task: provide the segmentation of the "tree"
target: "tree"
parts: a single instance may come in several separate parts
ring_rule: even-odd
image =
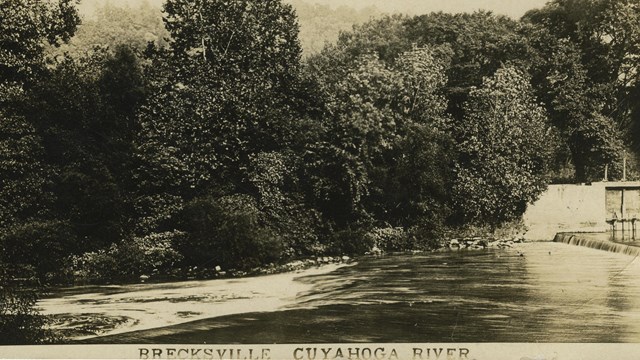
[[[305,1],[295,0],[290,2],[295,9],[300,25],[300,39],[305,57],[320,52],[326,44],[334,43],[338,38],[341,32],[350,30],[354,25],[363,23],[370,20],[371,18],[380,16],[381,12],[374,6],[370,6],[357,10],[351,7],[343,5],[336,8],[316,3],[315,4]]]
[[[398,168],[412,161],[420,152],[408,152],[409,137],[417,134],[419,128],[434,135],[434,144],[424,144],[426,153],[441,146],[436,140],[444,130],[446,121],[444,114],[446,103],[440,91],[446,80],[443,74],[446,64],[433,49],[415,48],[399,55],[393,65],[384,63],[374,54],[336,64],[334,68],[319,76],[320,87],[325,97],[326,111],[322,119],[322,136],[307,146],[305,154],[306,172],[306,181],[310,186],[310,196],[325,216],[340,227],[369,222],[392,223],[398,226],[408,226],[424,213],[399,214],[398,209],[410,209],[411,198],[393,195],[398,188]],[[326,62],[321,57],[333,57],[334,53],[324,52],[315,58],[317,65]],[[415,201],[427,201],[429,195],[421,192]],[[442,164],[436,161],[432,165],[435,169]]]
[[[341,33],[336,44],[328,44],[317,54],[309,56],[306,60],[307,72],[315,75],[320,78],[320,85],[325,84],[337,83],[347,76],[347,72],[352,68],[365,56],[373,55],[388,65],[402,52],[411,50],[412,44],[406,36],[405,23],[408,17],[400,15],[384,16],[379,19],[372,19],[368,22],[354,27],[351,31]]]
[[[135,189],[132,173],[135,167],[134,141],[140,127],[137,121],[137,114],[140,107],[147,99],[150,85],[144,74],[144,65],[141,58],[142,54],[134,48],[124,45],[119,45],[110,50],[103,58],[98,58],[93,71],[97,76],[91,80],[98,96],[95,112],[89,120],[88,126],[93,129],[95,141],[93,151],[101,160],[110,172],[117,187],[126,194],[131,194]],[[129,211],[126,216],[133,216]]]
[[[75,0],[48,1],[44,0],[8,0],[0,3],[0,78],[4,82],[16,82],[20,84],[31,79],[43,70],[44,60],[44,45],[45,41],[53,45],[57,45],[62,41],[67,41],[74,34],[76,27],[79,23],[79,18],[74,6]]]
[[[629,130],[635,127],[633,114],[638,106],[634,96],[634,90],[638,82],[640,51],[640,3],[636,0],[553,0],[541,9],[531,11],[524,16],[523,20],[545,27],[559,39],[568,39],[579,51],[579,62],[584,69],[584,74],[589,91],[589,99],[596,99],[599,107],[586,117],[590,122],[595,118],[610,118],[617,128],[618,137],[635,146],[636,150],[640,149],[635,138]],[[592,178],[591,174],[577,177],[583,180]],[[621,140],[609,139],[602,139],[608,142]],[[611,154],[605,157],[612,158]]]
[[[133,142],[137,129],[135,114],[139,104],[144,98],[146,85],[142,78],[142,70],[135,55],[129,48],[121,47],[113,51],[98,51],[89,56],[63,59],[41,79],[30,93],[29,111],[30,119],[37,127],[44,145],[44,160],[50,167],[51,189],[56,195],[55,212],[58,219],[70,221],[74,228],[74,233],[82,240],[76,251],[90,251],[117,242],[130,231],[129,221],[133,214],[133,207],[130,200],[134,187],[131,174],[133,167]]]
[[[148,48],[151,64],[147,73],[152,89],[147,102],[141,107],[138,117],[140,127],[136,140],[136,152],[141,164],[135,174],[139,184],[138,210],[144,218],[144,229],[138,229],[139,235],[178,229],[188,231],[187,241],[197,248],[182,244],[186,264],[197,262],[204,258],[224,257],[224,265],[233,263],[233,253],[247,259],[247,250],[233,247],[262,246],[295,246],[315,241],[313,211],[308,211],[296,188],[296,170],[299,164],[291,149],[294,143],[300,141],[298,120],[305,108],[305,93],[301,97],[300,59],[301,51],[297,36],[298,28],[292,8],[276,0],[193,1],[173,0],[165,4],[165,24],[172,38],[168,49]],[[222,204],[234,199],[245,199],[247,204],[240,206],[235,219],[246,223],[250,228],[240,231],[237,237],[229,238],[229,221],[199,215],[199,220],[176,222],[180,214],[206,207],[224,213]],[[266,173],[256,174],[269,164],[275,165]],[[292,235],[308,231],[313,233],[294,239]],[[297,223],[285,215],[295,212]],[[291,168],[275,166],[284,160]],[[269,250],[266,258],[273,259],[273,251]],[[272,236],[276,229],[279,236]]]
[[[480,86],[484,78],[492,76],[504,63],[521,64],[532,57],[530,46],[527,39],[520,31],[521,25],[516,21],[507,17],[484,11],[479,11],[472,13],[447,14],[443,13],[433,13],[412,18],[406,22],[406,36],[413,42],[423,45],[435,46],[447,44],[451,49],[451,64],[446,74],[448,80],[445,90],[448,101],[448,112],[455,121],[461,121],[464,115],[463,107],[471,88]]]
[[[474,223],[498,225],[504,222],[516,219],[522,215],[526,209],[527,204],[535,200],[546,188],[545,174],[552,149],[548,137],[549,125],[543,108],[536,103],[527,75],[513,67],[505,67],[498,70],[494,76],[484,80],[482,87],[472,90],[465,105],[464,123],[458,124],[456,129],[460,155],[456,168],[456,179],[453,190],[454,196],[454,203],[465,223]]]
[[[0,250],[2,254],[0,261],[0,336],[2,344],[32,344],[46,341],[49,335],[44,329],[45,321],[34,308],[38,293],[25,286],[16,284],[14,278],[26,275],[22,268],[24,261],[33,267],[38,265],[33,258],[12,258],[10,250],[18,249],[23,245],[18,241],[18,247],[11,246],[13,234],[32,225],[36,227],[44,224],[43,219],[47,219],[49,201],[45,187],[47,180],[47,173],[42,162],[42,145],[34,124],[29,121],[24,105],[28,100],[25,94],[45,68],[43,49],[45,41],[53,45],[66,40],[74,33],[79,19],[72,0],[62,0],[55,2],[32,0],[10,0],[0,2]]]
[[[520,31],[520,24],[515,20],[483,11],[459,14],[433,13],[412,17],[396,15],[375,19],[356,27],[350,32],[346,32],[341,35],[336,45],[326,47],[320,55],[309,58],[309,63],[319,71],[329,74],[335,74],[339,80],[342,75],[331,69],[340,63],[352,62],[363,54],[374,53],[387,64],[392,64],[400,54],[411,50],[413,46],[430,48],[437,51],[441,57],[448,58],[449,65],[446,70],[447,83],[444,90],[448,101],[448,112],[457,120],[462,119],[462,106],[471,87],[480,85],[484,77],[490,76],[505,62],[522,63],[531,57],[530,44]]]
[[[25,92],[45,69],[43,49],[45,40],[53,45],[69,39],[79,21],[76,11],[71,0],[62,0],[58,2],[11,0],[0,3],[0,135],[2,186],[0,192],[0,231],[15,222],[42,216],[44,201],[42,201],[46,179],[44,168],[41,164],[43,151],[40,139],[33,125],[25,116],[23,104],[28,101]]]
[[[252,0],[217,1],[198,1],[171,0],[164,5],[166,27],[171,36],[171,48],[175,57],[184,60],[195,60],[202,65],[206,65],[220,75],[235,78],[260,76],[267,86],[274,86],[282,89],[286,84],[286,80],[295,78],[301,51],[297,37],[298,27],[292,7],[277,0],[258,1]],[[188,72],[181,73],[190,77]]]
[[[169,172],[167,185],[176,187],[186,195],[220,181],[221,174],[236,183],[243,181],[237,170],[250,154],[264,150],[275,150],[282,146],[279,132],[292,116],[281,110],[286,109],[291,89],[298,75],[300,48],[296,37],[297,27],[291,7],[276,1],[236,1],[228,2],[220,1],[170,1],[165,4],[165,23],[172,37],[171,51],[163,56],[157,56],[155,61],[169,65],[160,67],[173,69],[168,77],[161,80],[149,103],[141,110],[140,153],[144,162],[149,164],[150,178],[156,178],[153,168]]]
[[[167,45],[168,33],[165,28],[162,19],[161,9],[145,1],[135,8],[127,6],[120,7],[107,1],[97,8],[92,15],[83,17],[82,25],[68,43],[55,48],[47,48],[47,54],[54,58],[63,57],[65,53],[74,58],[86,57],[97,48],[105,48],[113,52],[119,47],[125,46],[139,50],[143,50],[149,42],[162,47]]]
[[[58,2],[12,0],[0,3],[0,85],[0,136],[2,185],[0,192],[0,231],[5,230],[7,226],[24,221],[42,218],[46,212],[45,189],[47,178],[45,169],[42,163],[43,150],[40,137],[33,123],[26,117],[25,104],[29,101],[25,91],[31,87],[40,74],[44,73],[45,67],[43,48],[45,40],[53,45],[69,39],[79,21],[76,11],[71,0],[62,0]]]
[[[43,150],[34,128],[23,117],[6,115],[0,110],[0,229],[5,229],[18,222],[40,217],[44,215],[42,206],[47,203],[44,191],[47,177],[46,172],[41,160]]]

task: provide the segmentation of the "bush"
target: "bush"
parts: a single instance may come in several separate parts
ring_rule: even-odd
[[[371,250],[376,245],[374,237],[373,237],[363,229],[359,228],[354,229],[352,228],[347,228],[347,229],[336,231],[329,236],[329,248],[326,250],[332,255],[361,255]]]
[[[0,236],[0,245],[2,249],[2,260],[7,264],[25,267],[32,267],[39,278],[43,279],[50,275],[58,273],[62,267],[64,258],[69,255],[77,244],[76,238],[68,223],[59,221],[43,221],[39,222],[33,221],[11,228],[3,232]]]
[[[74,277],[90,280],[111,280],[119,278],[136,278],[140,275],[153,273],[169,269],[183,257],[174,249],[173,244],[178,242],[186,235],[178,231],[172,232],[154,233],[144,237],[137,237],[114,244],[109,248],[76,256],[71,259]]]
[[[282,239],[271,230],[259,222],[261,215],[253,198],[246,195],[235,195],[218,198],[206,197],[195,199],[187,204],[180,216],[180,228],[188,234],[177,248],[184,257],[184,261],[187,265],[206,266],[214,266],[219,265],[225,268],[247,269],[267,263],[279,260],[285,248]]]
[[[296,161],[296,155],[288,153],[269,152],[271,153],[260,153],[252,157],[248,170],[248,177],[256,195],[256,204],[260,215],[259,222],[263,224],[273,232],[278,234],[287,248],[286,255],[290,257],[315,255],[320,247],[318,234],[320,230],[322,221],[320,213],[316,210],[309,207],[305,202],[304,195],[295,191],[299,186],[295,172],[299,165]]]
[[[385,251],[398,251],[409,250],[411,247],[407,234],[403,228],[399,227],[388,227],[386,228],[375,228],[368,233],[367,236],[372,238],[376,246]]]
[[[82,279],[92,281],[107,279],[112,279],[116,277],[118,273],[116,261],[116,256],[118,248],[116,244],[112,244],[110,248],[92,252],[88,252],[78,256],[72,256],[70,259],[70,267],[72,271],[72,277],[75,279]]]
[[[183,199],[179,196],[163,193],[153,195],[143,196],[137,199],[134,204],[135,210],[139,217],[136,222],[135,233],[144,235],[156,232],[161,232],[175,227],[173,216],[181,211],[183,207]]]
[[[34,284],[18,283],[17,279],[13,279],[7,273],[7,264],[0,263],[0,345],[27,345],[34,344],[51,343],[59,340],[46,328],[47,324],[47,318],[39,314],[35,308],[38,294]]]
[[[517,219],[517,220],[506,222],[496,227],[488,225],[481,226],[469,225],[453,229],[452,233],[457,237],[477,237],[501,239],[506,239],[523,236],[528,230],[522,219]]]
[[[119,262],[121,264],[120,268],[124,269],[124,264],[132,264],[130,274],[148,273],[154,270],[168,269],[183,258],[174,248],[172,244],[180,243],[186,234],[180,231],[170,231],[172,232],[155,233],[142,237],[136,237],[132,241],[123,243],[120,253]]]
[[[416,225],[408,229],[407,234],[409,241],[410,241],[412,250],[431,250],[439,247],[444,236],[445,230],[441,221],[430,219],[425,219]]]
[[[438,247],[442,232],[440,226],[433,222],[424,221],[406,230],[400,227],[374,228],[367,235],[373,239],[377,247],[382,250],[390,252],[397,251],[424,250],[430,250]]]

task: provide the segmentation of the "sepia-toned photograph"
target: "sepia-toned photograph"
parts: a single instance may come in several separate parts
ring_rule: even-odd
[[[569,359],[636,359],[640,354],[640,126],[640,0],[0,0],[0,358],[268,359],[559,360]]]

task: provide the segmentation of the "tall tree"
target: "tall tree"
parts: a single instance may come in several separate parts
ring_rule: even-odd
[[[142,51],[150,42],[158,46],[166,46],[168,35],[163,23],[161,9],[144,0],[139,6],[131,7],[126,4],[121,7],[106,0],[102,5],[95,9],[94,13],[83,18],[82,24],[70,41],[56,48],[47,48],[47,54],[55,58],[64,56],[65,52],[74,58],[85,57],[91,53],[97,48],[107,48],[113,51],[122,45]]]
[[[159,85],[157,92],[141,113],[141,154],[150,167],[169,170],[168,182],[188,193],[220,180],[220,174],[239,182],[237,170],[241,162],[248,160],[249,154],[264,150],[275,150],[282,146],[279,134],[291,115],[285,113],[290,92],[298,76],[300,48],[297,38],[297,26],[292,8],[277,1],[184,1],[176,0],[165,3],[165,22],[172,38],[169,54],[158,61],[168,63],[173,70]]]
[[[500,69],[490,78],[484,80],[482,87],[472,90],[465,105],[465,121],[456,128],[460,157],[456,169],[456,180],[454,186],[454,201],[464,222],[496,225],[519,218],[525,212],[527,204],[535,200],[544,190],[546,186],[545,176],[550,154],[552,149],[548,138],[549,126],[544,110],[537,102],[533,95],[528,76],[513,67],[505,67]]]
[[[46,42],[54,45],[69,39],[80,21],[72,0],[49,1],[27,0],[9,0],[0,2],[0,335],[3,344],[33,344],[45,341],[49,334],[43,329],[45,322],[34,308],[38,293],[13,285],[11,280],[17,276],[33,275],[34,268],[41,274],[47,270],[47,265],[60,260],[56,255],[42,258],[37,255],[47,253],[47,249],[38,249],[42,253],[33,253],[24,250],[44,239],[44,245],[56,248],[58,244],[47,238],[59,224],[47,222],[49,198],[45,190],[48,174],[42,161],[43,148],[35,127],[27,118],[24,104],[29,100],[25,95],[31,88],[38,76],[44,73],[45,65],[43,49]],[[48,259],[53,261],[43,266],[37,262]],[[36,228],[44,231],[38,234],[28,231]],[[15,256],[19,252],[27,256]]]
[[[612,119],[620,137],[635,146],[636,150],[640,149],[636,136],[630,136],[630,129],[638,128],[633,123],[633,114],[639,105],[633,91],[640,79],[640,0],[553,0],[541,9],[531,11],[524,16],[523,20],[544,26],[559,39],[569,39],[579,50],[579,60],[585,70],[585,74],[590,90],[590,99],[597,99],[601,108],[597,109],[598,116]],[[589,121],[593,121],[594,116],[589,116]]]
[[[57,45],[62,41],[67,41],[74,34],[76,27],[79,23],[79,18],[74,6],[75,0],[61,0],[57,1],[37,0],[8,0],[0,3],[0,79],[4,82],[23,82],[31,80],[43,69],[44,61],[44,47],[46,42]]]
[[[0,182],[1,186],[0,195],[0,231],[20,222],[41,218],[46,210],[43,206],[51,201],[44,192],[47,177],[47,173],[42,163],[43,149],[34,127],[21,116],[7,114],[0,110]]]
[[[101,50],[90,55],[75,58],[67,57],[57,63],[31,92],[31,100],[28,107],[31,121],[36,125],[43,141],[46,162],[50,167],[51,189],[56,195],[55,210],[59,218],[70,221],[76,233],[83,241],[83,245],[78,247],[77,251],[90,250],[106,246],[121,239],[128,231],[128,222],[133,212],[129,199],[134,187],[131,174],[133,167],[133,140],[137,130],[135,115],[138,105],[145,97],[145,83],[142,78],[142,69],[134,52],[129,47],[120,47],[113,51]]]
[[[398,190],[397,167],[410,161],[418,154],[405,152],[404,146],[409,146],[408,137],[429,132],[433,134],[444,131],[446,102],[441,92],[446,79],[443,74],[446,64],[433,49],[417,48],[400,54],[393,65],[384,63],[375,55],[364,55],[353,61],[346,61],[318,77],[325,96],[326,112],[322,119],[323,137],[308,145],[305,153],[307,176],[315,202],[327,217],[340,226],[344,226],[371,218],[382,223],[386,221],[401,226],[408,225],[421,214],[415,213],[403,215],[398,213],[398,208],[407,209],[412,208],[407,202],[426,202],[429,195],[422,191],[412,199],[400,196],[393,198],[394,191]],[[333,53],[325,51],[315,59],[314,67],[326,60],[321,58],[334,57]],[[433,135],[434,143],[431,149],[424,149],[423,156],[431,150],[437,151],[439,145]],[[431,165],[434,170],[443,164],[436,161]],[[414,190],[422,187],[416,184]]]
[[[69,0],[61,0],[57,2],[30,0],[11,0],[0,3],[0,116],[2,122],[0,129],[0,143],[2,147],[2,186],[0,190],[0,231],[11,224],[41,218],[45,212],[44,187],[47,178],[45,169],[41,163],[43,152],[41,141],[33,124],[26,116],[26,105],[29,101],[26,95],[40,75],[45,72],[44,47],[46,42],[55,45],[67,40],[71,37],[79,21],[73,1]]]

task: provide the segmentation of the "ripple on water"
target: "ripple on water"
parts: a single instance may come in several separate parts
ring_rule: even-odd
[[[291,285],[281,284],[285,288],[296,284],[301,285],[297,296],[288,297],[286,302],[263,311],[247,313],[204,319],[182,324],[92,340],[96,342],[217,343],[292,343],[361,341],[378,342],[640,342],[640,260],[630,256],[557,243],[530,243],[512,250],[466,251],[447,253],[374,257],[361,259],[353,266],[339,268],[329,273],[298,277]],[[268,300],[258,289],[253,298],[245,301],[260,303]],[[256,278],[247,280],[246,286],[265,280]],[[270,281],[262,286],[270,289],[274,283]]]

